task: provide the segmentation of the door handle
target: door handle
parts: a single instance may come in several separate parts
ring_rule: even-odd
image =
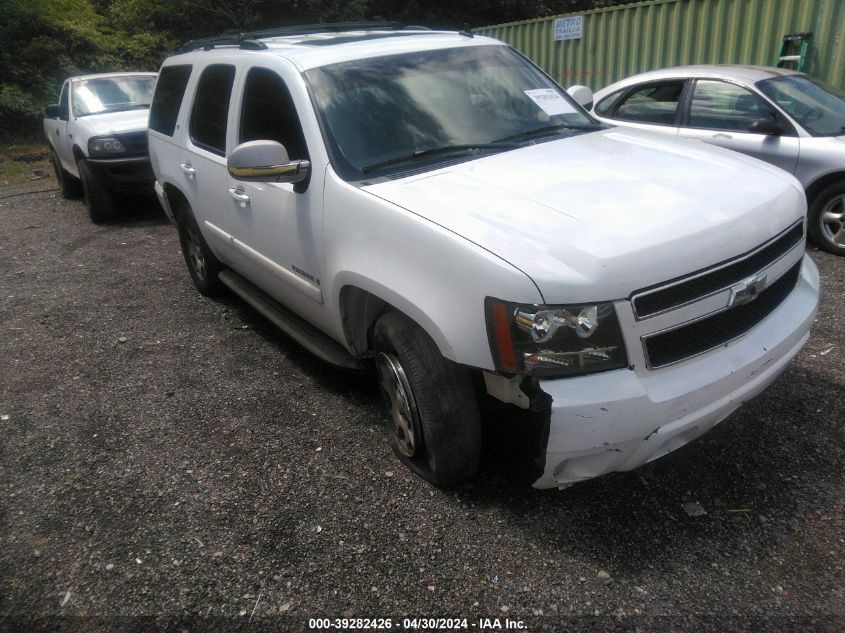
[[[239,188],[230,188],[229,191],[232,198],[239,202],[241,206],[245,206],[250,203],[250,198],[248,194],[244,193],[243,188],[237,187]]]
[[[187,174],[189,178],[193,178],[195,176],[196,172],[195,168],[193,168],[190,162],[180,164],[181,168],[185,174]]]
[[[733,139],[732,135],[724,133],[718,133],[713,135],[713,139],[714,138]]]

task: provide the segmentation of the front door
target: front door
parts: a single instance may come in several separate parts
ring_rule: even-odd
[[[685,123],[679,130],[679,137],[696,139],[755,157],[777,166],[791,173],[795,172],[799,151],[799,139],[790,123],[778,115],[763,98],[742,86],[719,80],[700,79],[696,81]],[[786,131],[780,135],[767,135],[748,132],[750,125],[761,119],[775,121]]]
[[[238,224],[236,237],[242,244],[241,248],[253,262],[249,277],[276,299],[303,315],[311,313],[322,300],[321,282],[322,268],[322,174],[311,172],[310,179],[297,184],[248,182],[239,181],[229,176],[229,187]],[[246,71],[239,100],[240,108],[236,144],[257,140],[272,140],[281,143],[286,149],[291,160],[309,160],[309,155],[295,101],[288,86],[301,79],[291,70],[254,65]]]

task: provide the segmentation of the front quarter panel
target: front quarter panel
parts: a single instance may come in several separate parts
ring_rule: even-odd
[[[445,357],[458,363],[485,369],[494,369],[487,334],[484,303],[487,296],[532,304],[541,303],[541,295],[531,280],[507,262],[451,231],[343,181],[328,167],[325,194],[326,287],[323,294],[331,300],[330,312],[338,316],[333,328],[340,335],[342,328],[339,305],[341,292],[345,286],[350,285],[374,294],[411,318],[429,334]]]

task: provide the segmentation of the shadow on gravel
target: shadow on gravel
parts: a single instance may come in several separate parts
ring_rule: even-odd
[[[796,529],[817,517],[834,512],[843,452],[843,423],[837,415],[843,397],[842,386],[805,367],[794,365],[767,390],[701,438],[665,457],[632,472],[610,474],[562,491],[535,491],[526,479],[526,461],[533,457],[520,419],[499,411],[486,411],[482,470],[476,481],[437,493],[461,515],[468,507],[503,509],[509,527],[560,553],[583,555],[622,573],[638,574],[645,565],[654,570],[671,572],[688,563],[691,551],[703,566],[730,556],[750,560],[796,534]],[[372,374],[348,374],[320,362],[232,294],[221,299],[234,321],[247,325],[328,395],[350,395],[373,408],[367,424],[381,417],[381,402]],[[683,507],[686,502],[698,502],[708,514],[697,517],[688,516]]]
[[[756,553],[773,548],[825,515],[835,515],[843,451],[843,423],[836,412],[844,394],[840,385],[804,368],[793,365],[770,389],[741,408],[719,426],[685,447],[635,471],[607,475],[562,491],[532,491],[509,476],[520,469],[521,456],[512,454],[513,439],[503,436],[497,445],[487,447],[486,470],[477,481],[451,493],[457,502],[503,507],[510,513],[510,526],[533,536],[544,546],[552,545],[562,552],[578,551],[621,570],[637,573],[645,562],[657,568],[675,568],[679,559],[672,551],[698,549],[702,565],[729,556],[753,558]],[[687,502],[699,502],[708,515],[689,517],[682,506]]]
[[[115,219],[103,225],[108,226],[120,226],[128,228],[137,227],[141,228],[146,227],[166,225],[170,222],[154,194],[129,197],[117,201],[117,213]]]

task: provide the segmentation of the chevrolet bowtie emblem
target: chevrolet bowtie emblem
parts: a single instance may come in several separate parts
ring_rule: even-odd
[[[760,293],[765,289],[767,282],[767,273],[763,272],[743,280],[732,286],[728,303],[728,307],[736,307],[750,302],[757,298]]]

